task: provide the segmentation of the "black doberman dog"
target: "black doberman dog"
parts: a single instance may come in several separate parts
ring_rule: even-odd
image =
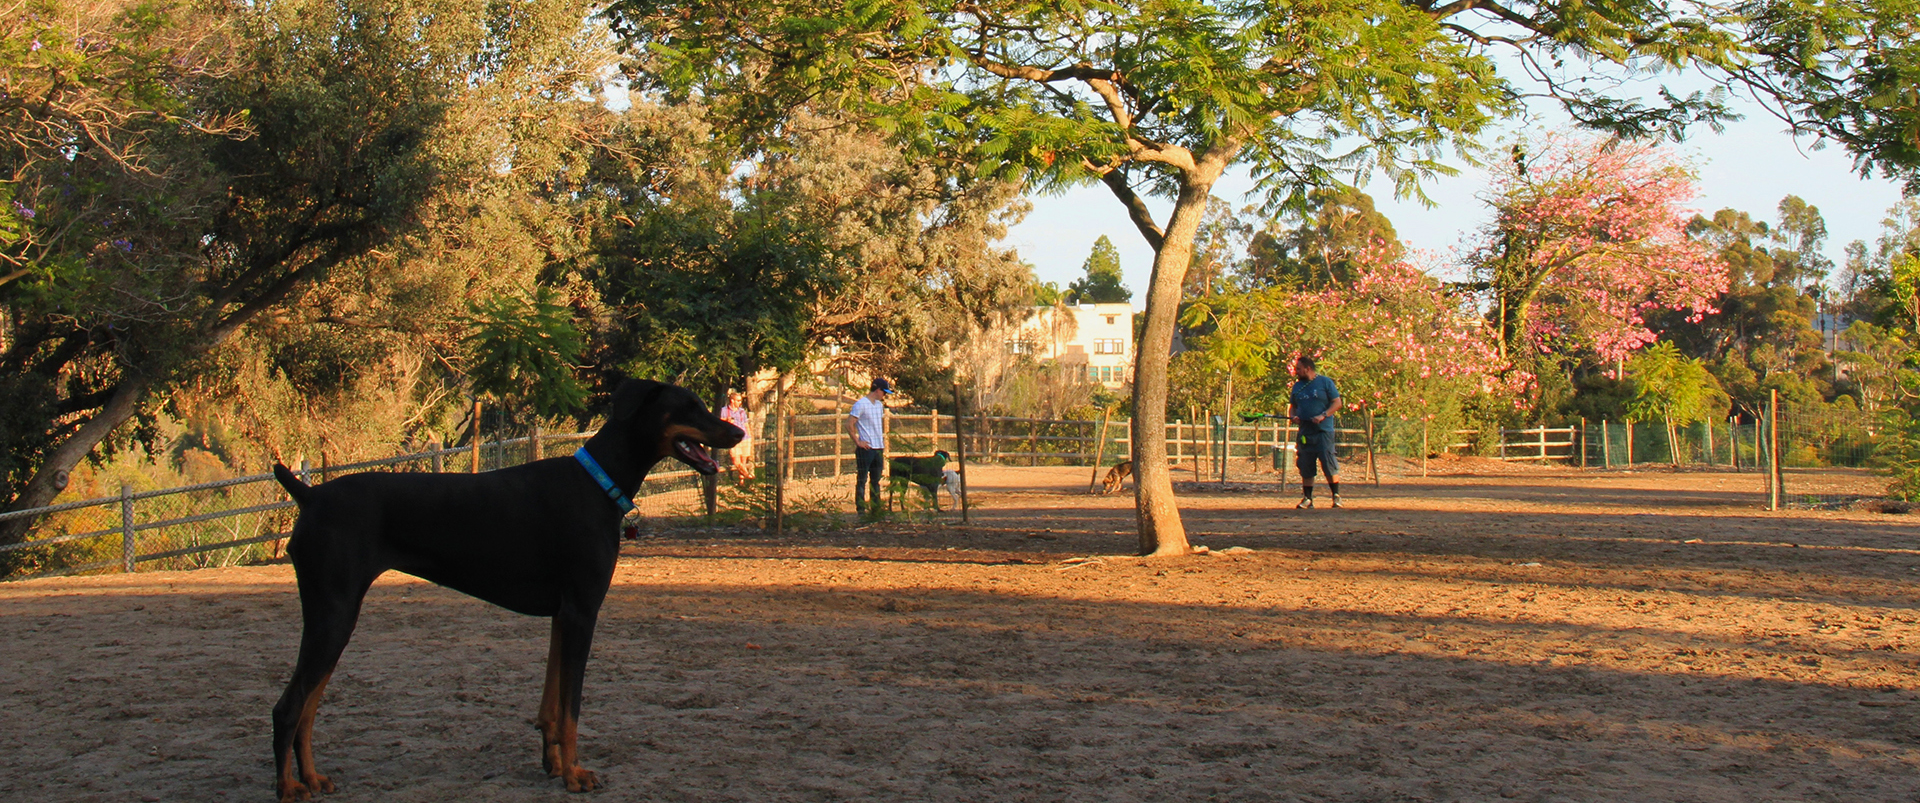
[[[302,639],[292,677],[273,711],[273,743],[279,799],[286,803],[335,789],[315,768],[311,746],[314,718],[323,691],[355,627],[365,593],[379,574],[396,569],[523,614],[553,618],[544,693],[537,718],[544,768],[575,793],[599,786],[597,775],[578,765],[576,743],[583,680],[597,617],[616,565],[624,505],[657,462],[671,456],[709,476],[719,470],[706,448],[729,448],[745,434],[708,411],[693,393],[673,385],[630,378],[615,388],[606,423],[583,447],[591,461],[565,456],[479,474],[367,473],[348,475],[309,488],[282,465],[274,473],[301,509],[287,548],[296,573],[303,617]],[[589,466],[597,465],[614,489],[607,489]]]

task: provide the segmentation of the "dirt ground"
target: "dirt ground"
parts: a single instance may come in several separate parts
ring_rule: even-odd
[[[583,760],[609,783],[600,793],[572,798],[540,772],[533,729],[547,625],[397,574],[378,583],[321,711],[315,742],[321,765],[341,787],[329,801],[1061,801],[1920,801],[1920,516],[1758,509],[1754,476],[1702,472],[1479,471],[1456,465],[1446,476],[1347,487],[1348,509],[1296,511],[1276,487],[1248,483],[1182,497],[1191,538],[1216,554],[1165,560],[1131,559],[1131,496],[1086,496],[1087,469],[975,470],[974,518],[774,537],[755,531],[650,537],[628,547],[600,623],[582,722]],[[298,607],[289,566],[40,580],[0,587],[0,801],[271,801],[268,711],[294,658]]]

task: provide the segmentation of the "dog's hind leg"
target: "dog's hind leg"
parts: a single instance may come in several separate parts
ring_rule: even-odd
[[[307,577],[325,572],[315,571],[301,574],[303,629],[299,654],[291,678],[273,710],[273,745],[276,767],[276,785],[281,803],[311,799],[312,794],[334,792],[333,782],[316,770],[311,750],[312,727],[322,693],[350,637],[371,579],[346,581],[335,578],[310,582]]]

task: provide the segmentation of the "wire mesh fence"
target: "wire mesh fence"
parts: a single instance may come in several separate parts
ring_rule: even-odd
[[[1825,508],[1841,507],[1883,496],[1888,480],[1879,472],[1890,434],[1879,416],[1870,412],[1780,405],[1777,438],[1770,433],[1760,439],[1763,447],[1778,443],[1779,505]]]
[[[1770,506],[1839,507],[1884,496],[1887,481],[1880,470],[1889,432],[1879,416],[1870,412],[1821,406],[1782,404],[1756,417],[1694,422],[1579,422],[1582,465],[1617,469],[1657,463],[1678,468],[1723,470],[1755,475],[1759,492],[1768,496]]]
[[[24,517],[36,520],[29,540],[0,547],[0,566],[6,579],[140,569],[189,569],[234,565],[277,557],[298,510],[269,472],[198,484],[142,491],[124,485],[119,495],[0,514],[0,522]],[[362,471],[417,472],[483,472],[549,457],[567,455],[592,433],[529,435],[457,448],[435,448],[390,458],[328,466],[303,465],[298,472],[309,484]],[[676,468],[651,474],[635,501],[638,517],[666,522],[704,513],[704,485],[694,471]]]
[[[1889,434],[1877,416],[1858,411],[1785,405],[1759,418],[1678,424],[1604,421],[1518,429],[1437,431],[1427,422],[1350,414],[1334,435],[1347,479],[1379,483],[1382,475],[1425,476],[1431,459],[1465,452],[1508,463],[1604,470],[1659,465],[1752,474],[1756,500],[1772,506],[1837,507],[1883,495],[1887,479],[1876,471]],[[0,515],[0,521],[31,516],[36,522],[29,541],[0,547],[0,566],[9,579],[55,574],[224,566],[277,557],[297,510],[269,473],[180,487],[137,491]],[[765,525],[777,519],[831,525],[851,507],[851,478],[854,456],[844,411],[764,417],[755,424],[745,476],[704,477],[676,463],[665,463],[642,485],[629,526],[644,529],[718,525]],[[1122,418],[1044,419],[901,410],[886,417],[888,456],[928,455],[945,450],[953,461],[1020,467],[1093,466],[1088,490],[1095,490],[1102,470],[1133,457],[1131,422]],[[1231,422],[1209,413],[1167,422],[1167,453],[1176,481],[1199,483],[1255,479],[1287,485],[1298,431],[1286,421]],[[534,434],[338,466],[301,467],[309,483],[360,471],[478,472],[569,454],[592,433]],[[716,455],[726,467],[730,454]]]

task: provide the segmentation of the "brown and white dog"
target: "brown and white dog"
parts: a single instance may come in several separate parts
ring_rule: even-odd
[[[1102,482],[1102,494],[1110,494],[1119,490],[1123,482],[1131,475],[1132,467],[1130,459],[1114,465],[1107,473]]]

